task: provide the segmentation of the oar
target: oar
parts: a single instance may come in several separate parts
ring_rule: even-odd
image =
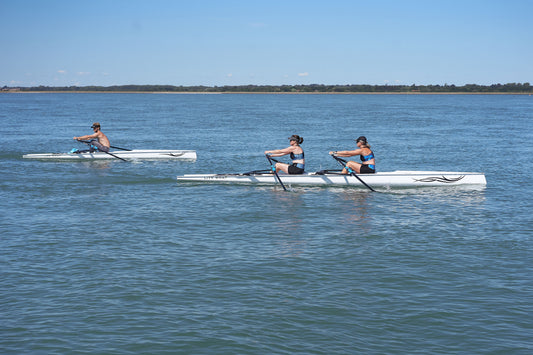
[[[272,158],[267,154],[265,154],[265,155],[272,167],[272,171],[273,171],[278,181],[285,191],[287,191],[287,190],[281,180],[276,170],[275,165],[273,167],[272,162],[273,161],[278,162],[278,161]]]
[[[130,149],[117,147],[115,146],[110,146],[110,148],[111,148],[127,151],[133,151]]]
[[[111,156],[113,156],[113,157],[123,161],[128,161],[111,153],[103,151],[105,153]],[[79,141],[84,143],[90,145],[91,141],[89,141],[79,140]]]
[[[123,148],[115,146],[110,146],[110,148],[122,150],[127,151],[132,151],[131,149]],[[86,141],[80,140],[80,142],[82,142],[88,144],[93,140]]]
[[[367,184],[350,168],[346,165],[346,161],[345,160],[340,158],[335,155],[332,155],[332,157],[340,163],[350,174],[351,175],[355,177],[365,186],[372,191],[375,192],[375,191],[372,187]]]
[[[127,160],[117,156],[111,153],[107,152],[105,152],[105,153],[114,157],[118,159],[123,161],[127,161]]]

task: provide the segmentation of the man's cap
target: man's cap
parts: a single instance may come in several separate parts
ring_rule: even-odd
[[[94,122],[91,127],[91,128],[100,127],[100,123],[98,122]]]

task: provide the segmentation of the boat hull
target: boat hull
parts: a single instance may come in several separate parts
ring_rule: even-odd
[[[192,150],[132,150],[130,151],[110,151],[109,154],[102,152],[72,154],[70,153],[58,153],[28,154],[22,156],[26,159],[46,160],[69,161],[103,160],[117,160],[117,157],[127,160],[176,160],[195,161],[197,157],[196,151]]]
[[[365,183],[374,188],[402,188],[425,187],[464,186],[486,186],[486,180],[483,173],[461,172],[411,171],[395,171],[393,172],[382,172],[374,174],[360,174],[358,175]],[[279,183],[274,175],[269,173],[261,174],[194,174],[179,176],[177,178],[178,182],[223,183],[230,184],[242,184],[275,185]],[[349,186],[366,188],[358,178],[350,175],[306,173],[307,174],[295,175],[279,174],[281,180],[285,185],[294,186]]]

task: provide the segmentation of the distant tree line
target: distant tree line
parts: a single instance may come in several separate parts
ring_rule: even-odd
[[[74,86],[52,87],[48,86],[26,87],[10,87],[4,86],[0,91],[41,92],[153,92],[168,92],[181,93],[194,92],[217,93],[235,93],[239,92],[250,93],[533,93],[533,87],[528,83],[509,83],[505,84],[495,84],[488,86],[473,84],[467,84],[462,86],[450,85],[379,85],[325,85],[321,84],[299,85],[250,85],[228,86],[183,86],[161,85],[129,85],[107,86]]]

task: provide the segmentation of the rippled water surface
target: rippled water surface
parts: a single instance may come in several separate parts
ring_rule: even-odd
[[[508,95],[168,95],[134,94],[0,94],[0,162],[3,174],[0,183],[0,353],[91,353],[112,354],[143,353],[314,354],[395,353],[457,353],[528,354],[533,353],[531,311],[533,305],[532,254],[533,97]],[[353,138],[366,134],[376,154],[379,171],[404,170],[482,171],[487,175],[487,189],[469,190],[451,188],[402,190],[379,193],[347,188],[292,188],[287,193],[278,187],[178,184],[174,178],[180,174],[238,172],[268,168],[263,150],[287,147],[290,134],[303,135],[308,171],[338,168],[326,152],[353,148]],[[136,149],[195,149],[198,154],[198,162],[46,162],[21,159],[24,153],[65,152],[78,145],[71,137],[89,133],[93,121],[99,121],[113,145]]]

